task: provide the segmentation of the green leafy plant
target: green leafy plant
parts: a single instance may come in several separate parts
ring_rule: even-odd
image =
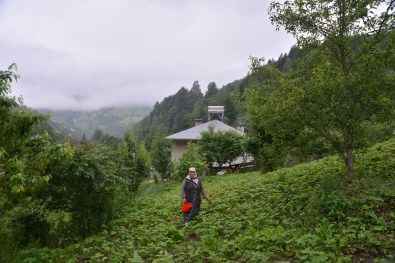
[[[182,154],[180,158],[177,160],[176,167],[177,178],[181,179],[185,177],[187,175],[189,167],[195,167],[200,175],[201,174],[205,174],[205,172],[208,166],[204,157],[200,152],[199,149],[199,145],[190,143],[189,144],[188,142],[186,151]]]
[[[243,137],[239,134],[233,131],[214,131],[214,127],[209,127],[209,130],[201,133],[201,138],[198,143],[199,147],[201,153],[209,164],[211,167],[215,162],[221,167],[223,164],[231,162],[238,157],[243,155]]]

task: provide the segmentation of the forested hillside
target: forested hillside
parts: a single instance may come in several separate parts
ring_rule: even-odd
[[[225,106],[224,122],[229,125],[233,126],[238,123],[242,123],[251,128],[252,125],[247,116],[246,102],[244,93],[248,87],[252,88],[263,81],[262,77],[254,73],[247,73],[246,77],[235,81],[218,88],[215,82],[209,83],[205,93],[202,93],[199,81],[195,81],[190,88],[182,87],[176,94],[168,96],[162,101],[155,104],[153,109],[148,115],[135,125],[134,130],[139,140],[146,140],[150,141],[158,132],[167,135],[181,131],[185,129],[193,127],[195,119],[203,119],[205,123],[208,119],[208,106]],[[293,46],[288,53],[281,54],[277,59],[273,58],[268,60],[264,65],[274,67],[285,72],[296,68],[298,64],[298,60],[305,55],[297,46]]]
[[[92,111],[62,110],[40,110],[41,113],[45,113],[50,112],[50,120],[66,128],[77,137],[81,139],[85,133],[86,138],[91,138],[96,130],[100,130],[104,133],[121,138],[127,129],[132,129],[136,123],[143,119],[153,109],[150,107],[140,107],[130,107],[126,108],[119,107],[103,108],[98,110]]]
[[[157,102],[149,115],[136,125],[134,130],[139,140],[150,140],[156,133],[160,132],[166,135],[172,134],[191,127],[194,125],[194,119],[202,119],[206,122],[208,117],[207,108],[210,105],[220,105],[225,106],[225,122],[232,126],[241,119],[243,111],[240,101],[240,90],[244,88],[246,80],[242,79],[226,85],[220,89],[216,86],[215,82],[210,82],[204,95],[202,92],[199,82],[195,81],[190,89],[183,87],[175,94],[167,97],[161,102]]]

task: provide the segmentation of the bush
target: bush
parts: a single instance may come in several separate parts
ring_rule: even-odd
[[[51,198],[50,206],[57,209],[63,209],[71,213],[73,224],[79,235],[87,236],[100,230],[102,225],[107,223],[111,220],[114,213],[113,200],[115,196],[116,189],[123,184],[122,178],[117,176],[117,165],[109,159],[108,153],[112,150],[103,146],[81,145],[76,147],[74,157],[56,167],[56,172],[50,182],[50,190],[49,195]]]
[[[206,169],[208,168],[205,158],[201,155],[199,150],[199,146],[195,144],[193,144],[189,142],[187,145],[187,149],[182,155],[179,159],[176,164],[176,170],[177,178],[183,179],[188,173],[188,169],[191,167],[195,167],[197,170],[197,172],[203,175],[206,173]]]

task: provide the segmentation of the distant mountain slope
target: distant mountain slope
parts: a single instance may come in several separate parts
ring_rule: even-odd
[[[246,111],[243,96],[245,90],[256,82],[263,81],[262,79],[254,79],[252,75],[248,73],[245,77],[222,86],[218,88],[215,82],[210,82],[207,87],[207,91],[203,94],[200,88],[199,82],[195,81],[190,89],[181,87],[176,94],[170,95],[161,101],[156,103],[152,111],[135,126],[134,130],[139,140],[149,140],[159,129],[168,135],[193,127],[194,123],[194,119],[202,119],[207,122],[207,109],[210,104],[212,106],[217,105],[225,107],[224,118],[225,123],[232,126],[239,122],[245,122]],[[283,71],[287,71],[296,67],[298,59],[305,54],[297,47],[295,46],[290,49],[289,53],[281,54],[277,60],[273,59],[268,59],[267,64],[275,67]]]
[[[46,113],[50,112],[51,114],[50,120],[64,127],[72,130],[75,136],[82,138],[83,134],[85,134],[86,138],[90,138],[93,134],[95,130],[99,129],[103,132],[118,137],[122,137],[125,131],[132,128],[135,124],[149,114],[152,108],[147,106],[135,106],[137,107],[121,108],[114,107],[110,108],[103,108],[98,110],[90,111],[59,110],[38,110],[42,113]]]
[[[239,101],[238,96],[242,91],[248,80],[248,76],[241,80],[237,80],[224,86],[219,89],[214,82],[209,83],[208,88],[205,94],[202,93],[198,81],[195,81],[191,89],[189,90],[183,87],[175,94],[167,97],[161,102],[156,103],[153,110],[140,122],[136,126],[134,130],[139,140],[146,140],[153,136],[159,129],[168,135],[174,133],[193,127],[195,119],[203,119],[204,123],[208,121],[208,106],[220,105],[225,107],[224,120],[225,123],[232,126],[240,121],[239,116],[243,114],[243,106]]]

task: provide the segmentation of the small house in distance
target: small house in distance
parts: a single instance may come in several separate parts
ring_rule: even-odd
[[[172,144],[172,159],[175,160],[179,158],[183,153],[186,149],[188,141],[194,143],[201,139],[201,133],[204,131],[208,131],[210,126],[216,131],[222,130],[223,131],[227,131],[231,130],[243,136],[244,132],[243,126],[237,126],[237,128],[234,128],[224,123],[223,122],[224,110],[224,106],[208,106],[208,122],[204,123],[202,119],[196,119],[194,127],[188,129],[168,136],[166,138],[171,140]],[[241,159],[243,158],[238,158],[239,161],[235,160],[237,162],[242,162]]]

